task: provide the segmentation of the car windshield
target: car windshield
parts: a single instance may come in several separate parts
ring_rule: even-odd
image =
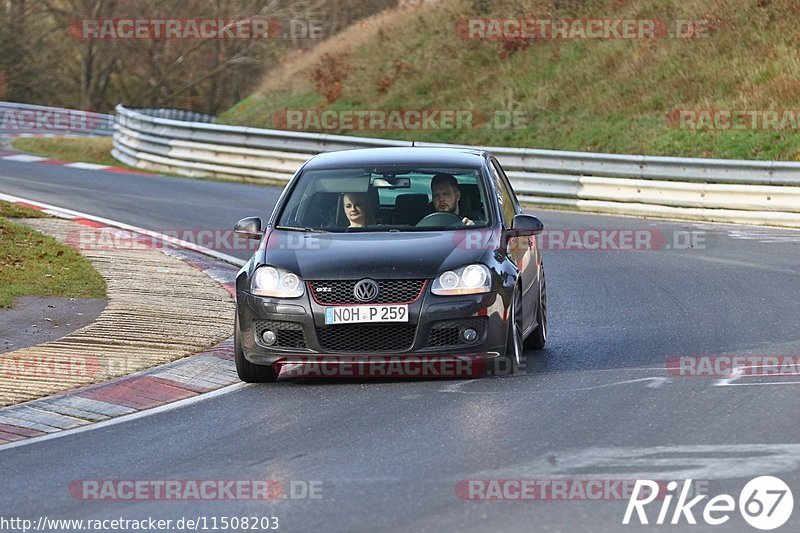
[[[476,168],[427,167],[423,168],[355,168],[321,169],[304,171],[287,199],[279,216],[277,226],[284,229],[317,230],[331,232],[455,230],[467,227],[485,227],[491,219],[487,206],[487,196],[480,170]]]

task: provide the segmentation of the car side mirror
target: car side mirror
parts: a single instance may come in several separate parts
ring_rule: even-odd
[[[260,239],[263,235],[261,218],[257,217],[248,217],[237,222],[234,228],[234,233],[239,236],[251,239]]]
[[[526,214],[518,214],[513,217],[511,229],[506,232],[509,237],[538,235],[542,233],[544,226],[541,220],[532,215]]]

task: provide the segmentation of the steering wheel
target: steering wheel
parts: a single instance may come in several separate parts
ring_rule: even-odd
[[[416,224],[416,227],[450,227],[457,224],[464,225],[460,217],[450,212],[436,212],[427,215]]]

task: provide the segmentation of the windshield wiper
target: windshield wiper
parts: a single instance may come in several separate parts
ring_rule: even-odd
[[[329,233],[328,231],[320,228],[304,227],[279,226],[276,226],[276,229],[295,231],[306,232],[325,233]]]

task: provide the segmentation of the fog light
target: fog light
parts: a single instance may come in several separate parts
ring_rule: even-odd
[[[267,330],[262,333],[261,338],[264,344],[270,346],[275,343],[277,338],[275,333],[271,330]]]
[[[472,342],[476,340],[478,335],[476,330],[472,328],[467,328],[462,331],[462,336],[464,340],[468,342]]]

